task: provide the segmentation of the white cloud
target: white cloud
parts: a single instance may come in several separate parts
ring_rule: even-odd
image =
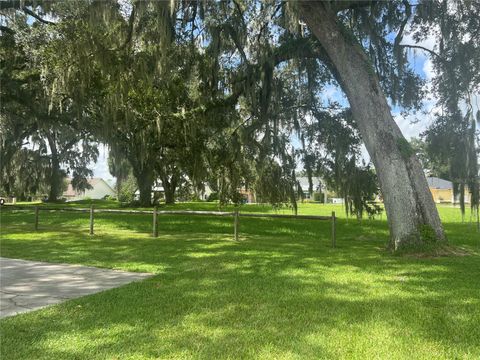
[[[423,133],[432,122],[431,116],[421,114],[423,115],[418,116],[414,114],[404,117],[400,115],[395,116],[394,118],[397,124],[400,128],[405,138],[410,139],[415,137],[419,137],[421,133]]]
[[[424,63],[423,66],[423,71],[425,74],[426,81],[429,82],[436,76],[436,72],[433,66],[433,63],[429,57]]]
[[[435,76],[435,72],[431,58],[432,55],[426,51],[421,49],[411,48],[409,49],[407,48],[408,59],[414,69],[417,68],[416,64],[417,60],[423,63],[422,69],[425,75],[426,80],[429,81]],[[437,37],[433,34],[437,33],[438,28],[433,28],[433,33],[429,34],[421,41],[417,42],[414,40],[411,32],[408,32],[404,37],[401,44],[404,45],[408,45],[419,46],[429,50],[434,51],[437,47]],[[411,31],[411,29],[407,30]]]
[[[440,109],[437,105],[437,99],[432,96],[431,92],[426,95],[430,97],[423,99],[423,103],[422,110],[409,114],[405,116],[398,112],[392,114],[396,123],[399,127],[406,139],[410,139],[416,137],[418,138],[434,121],[434,115],[440,111]],[[427,89],[431,88],[427,83]]]
[[[324,103],[327,104],[330,102],[337,102],[342,105],[347,106],[348,106],[348,102],[342,90],[338,86],[329,84],[330,85],[325,86],[321,94],[324,100]]]
[[[424,47],[431,50],[434,50],[437,43],[437,39],[436,38],[433,34],[438,33],[439,31],[438,25],[437,27],[433,27],[431,33],[426,36],[422,41],[416,42],[413,38],[411,30],[411,28],[407,30],[406,34],[405,35],[402,40],[401,44],[406,45],[415,45]]]

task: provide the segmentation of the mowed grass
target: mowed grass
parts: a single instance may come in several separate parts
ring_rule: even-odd
[[[108,268],[156,273],[147,280],[0,321],[1,339],[0,355],[2,359],[212,359],[313,359],[317,358],[370,359],[427,359],[480,359],[480,235],[472,224],[462,223],[458,208],[441,207],[440,211],[450,243],[463,249],[471,255],[433,258],[400,257],[391,255],[384,250],[389,235],[385,219],[356,221],[345,219],[341,206],[306,204],[300,206],[300,214],[328,215],[334,210],[339,216],[337,230],[337,249],[330,248],[330,223],[312,220],[241,218],[240,242],[233,241],[232,218],[174,216],[160,215],[160,236],[151,238],[151,215],[95,214],[95,237],[88,236],[88,213],[40,212],[40,231],[33,232],[33,212],[1,212],[1,255],[5,257],[90,265]],[[217,210],[217,204],[175,204],[174,209]],[[267,206],[245,205],[241,211],[274,211]]]

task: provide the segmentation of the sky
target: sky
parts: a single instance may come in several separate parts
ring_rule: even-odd
[[[99,151],[99,155],[96,163],[92,163],[92,169],[94,173],[94,177],[102,178],[108,182],[111,186],[115,183],[115,179],[110,173],[108,167],[108,148],[105,144],[100,144],[98,149]]]

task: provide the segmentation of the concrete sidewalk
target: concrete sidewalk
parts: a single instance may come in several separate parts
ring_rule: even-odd
[[[0,318],[34,310],[50,305],[124,285],[133,281],[141,280],[153,275],[145,273],[136,273],[103,269],[78,265],[58,264],[4,258],[0,258]]]

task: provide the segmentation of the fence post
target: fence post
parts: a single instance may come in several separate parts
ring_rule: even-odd
[[[335,248],[336,246],[336,219],[335,212],[333,211],[331,216],[332,226],[332,248]]]
[[[153,237],[158,237],[158,228],[157,211],[157,207],[155,206],[153,210],[153,234],[152,232]]]
[[[93,205],[91,205],[90,210],[90,235],[94,235],[94,209]]]
[[[37,206],[35,206],[35,231],[39,230],[38,229],[39,217],[39,207]]]
[[[237,241],[238,241],[238,237],[239,233],[238,234],[239,218],[239,210],[237,209],[235,209],[234,214],[234,240]]]

